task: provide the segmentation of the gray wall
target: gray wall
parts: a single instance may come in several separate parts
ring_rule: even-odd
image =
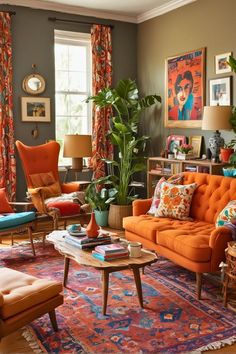
[[[83,32],[90,32],[90,26],[86,25],[59,22],[55,23],[48,21],[48,17],[54,17],[86,21],[93,21],[96,23],[111,24],[115,26],[112,31],[112,40],[113,52],[112,56],[113,66],[113,82],[115,84],[120,79],[129,77],[135,79],[137,75],[136,54],[137,56],[137,26],[133,24],[117,21],[105,20],[41,10],[32,9],[24,7],[7,6],[1,5],[0,10],[5,10],[16,11],[16,15],[12,17],[13,57],[13,79],[14,111],[15,139],[18,139],[28,145],[37,145],[45,142],[46,139],[55,139],[55,114],[54,99],[55,91],[54,62],[54,29]],[[21,122],[21,113],[20,98],[27,95],[22,89],[22,80],[28,74],[32,73],[31,67],[33,63],[37,65],[37,70],[46,80],[46,90],[42,96],[51,98],[51,115],[52,119],[51,123],[38,123],[39,135],[38,139],[33,139],[31,132],[36,125],[32,123]],[[26,189],[25,182],[21,165],[17,155],[17,200],[24,198]]]
[[[141,130],[152,137],[149,156],[157,156],[165,145],[165,137],[171,134],[175,134],[188,136],[193,135],[200,135],[204,136],[202,153],[205,147],[212,132],[207,132],[200,129],[170,129],[164,128],[165,73],[165,59],[175,55],[199,48],[206,47],[206,104],[209,105],[209,79],[214,78],[218,78],[233,75],[233,104],[236,104],[236,76],[232,73],[221,75],[216,75],[214,68],[214,55],[221,54],[227,52],[232,52],[236,56],[235,26],[236,0],[199,0],[191,4],[185,6],[161,16],[155,18],[138,25],[138,82],[142,92],[146,94],[155,93],[160,94],[163,100],[162,111],[156,109],[151,111],[145,115]],[[233,132],[222,132],[222,136],[228,141],[234,136]]]

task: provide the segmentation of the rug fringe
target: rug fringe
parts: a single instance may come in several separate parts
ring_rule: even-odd
[[[41,343],[37,340],[37,336],[36,335],[32,329],[28,327],[23,327],[23,330],[22,335],[26,340],[33,351],[34,353],[39,354],[43,354],[48,353]]]
[[[232,337],[219,341],[214,342],[207,344],[207,345],[197,349],[189,353],[192,354],[199,354],[203,352],[203,351],[214,350],[219,349],[227,345],[233,345],[236,341],[236,336],[232,336]]]

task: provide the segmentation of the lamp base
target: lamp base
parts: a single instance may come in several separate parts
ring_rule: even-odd
[[[82,157],[80,158],[72,158],[72,169],[74,169],[78,171],[82,171],[83,167],[83,159]]]
[[[209,147],[212,154],[212,158],[214,159],[218,159],[219,157],[220,152],[220,148],[224,146],[224,140],[221,136],[219,131],[217,129],[213,136],[209,139]]]

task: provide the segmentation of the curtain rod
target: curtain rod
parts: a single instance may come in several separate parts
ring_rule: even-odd
[[[76,20],[62,19],[54,17],[49,17],[48,20],[54,22],[58,21],[60,22],[64,22],[77,23],[85,25],[92,25],[96,23],[83,21]],[[112,25],[100,24],[102,25],[110,27],[111,29],[115,27]]]
[[[16,12],[12,11],[0,11],[1,12],[5,13],[9,13],[10,16],[15,15],[16,15]]]

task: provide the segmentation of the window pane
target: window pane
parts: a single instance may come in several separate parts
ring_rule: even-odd
[[[86,78],[86,73],[82,72],[70,72],[69,75],[69,90],[74,92],[78,91],[82,92],[86,92],[87,91]]]
[[[56,91],[67,91],[67,89],[69,85],[69,80],[68,71],[57,70],[56,73],[55,81],[56,83]]]
[[[81,47],[70,46],[69,49],[69,70],[72,71],[86,71],[86,47]]]
[[[68,46],[60,44],[56,44],[55,47],[55,65],[58,71],[59,70],[68,69],[69,64],[68,62],[69,58],[68,53]]]

